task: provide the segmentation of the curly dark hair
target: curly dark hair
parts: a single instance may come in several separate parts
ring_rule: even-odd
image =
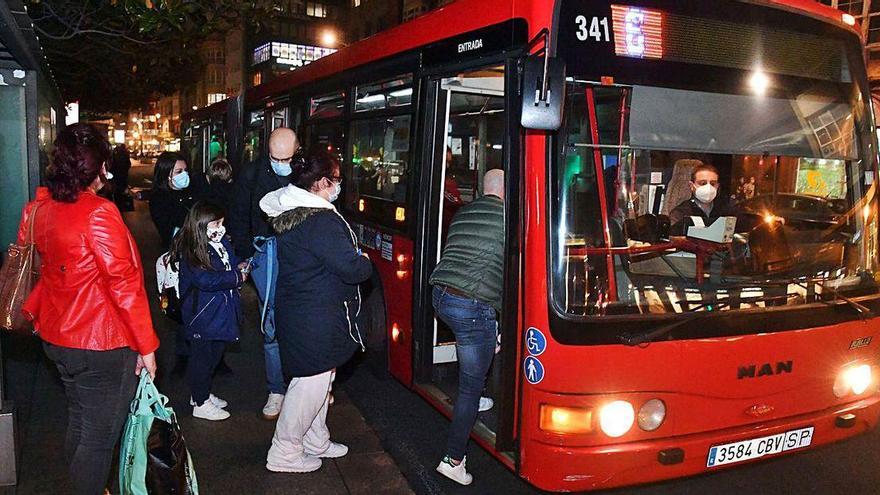
[[[300,188],[307,190],[311,190],[314,185],[323,178],[331,178],[340,166],[338,159],[331,154],[325,151],[320,151],[303,155],[295,155],[292,164],[293,171],[291,175],[291,183]]]
[[[101,171],[102,166],[106,164],[111,155],[109,142],[102,132],[91,124],[77,123],[68,126],[60,131],[54,143],[54,152],[46,173],[46,182],[53,199],[61,202],[72,203],[76,201],[80,193],[92,183]]]

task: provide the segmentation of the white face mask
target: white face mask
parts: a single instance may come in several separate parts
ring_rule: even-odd
[[[226,232],[225,226],[220,226],[222,227],[214,228],[208,227],[207,234],[209,241],[217,243],[221,241],[224,236],[225,236]]]
[[[341,193],[341,184],[337,182],[333,182],[334,186],[334,190],[330,195],[328,199],[328,201],[332,203],[332,202],[336,201]]]
[[[717,189],[710,184],[704,184],[704,185],[697,187],[694,194],[696,198],[700,201],[704,203],[709,203],[713,201],[716,197],[717,193]]]

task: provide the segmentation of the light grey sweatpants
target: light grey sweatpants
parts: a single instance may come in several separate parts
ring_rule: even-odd
[[[331,370],[311,377],[293,378],[288,386],[267,459],[268,463],[277,466],[286,466],[305,455],[320,455],[330,447],[330,434],[326,424],[329,394],[336,370]]]

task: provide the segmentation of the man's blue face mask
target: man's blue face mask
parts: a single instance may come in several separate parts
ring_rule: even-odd
[[[276,175],[284,177],[289,176],[292,172],[292,167],[290,163],[284,163],[274,160],[270,160],[271,166],[273,171]]]

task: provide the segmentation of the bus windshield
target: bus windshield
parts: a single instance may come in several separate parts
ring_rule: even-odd
[[[552,172],[552,298],[557,311],[566,316],[635,315],[737,310],[800,305],[877,292],[877,207],[869,111],[857,83],[775,76],[756,72],[741,79],[750,82],[725,91],[636,85],[599,85],[571,79],[567,87],[566,122],[559,135]]]

